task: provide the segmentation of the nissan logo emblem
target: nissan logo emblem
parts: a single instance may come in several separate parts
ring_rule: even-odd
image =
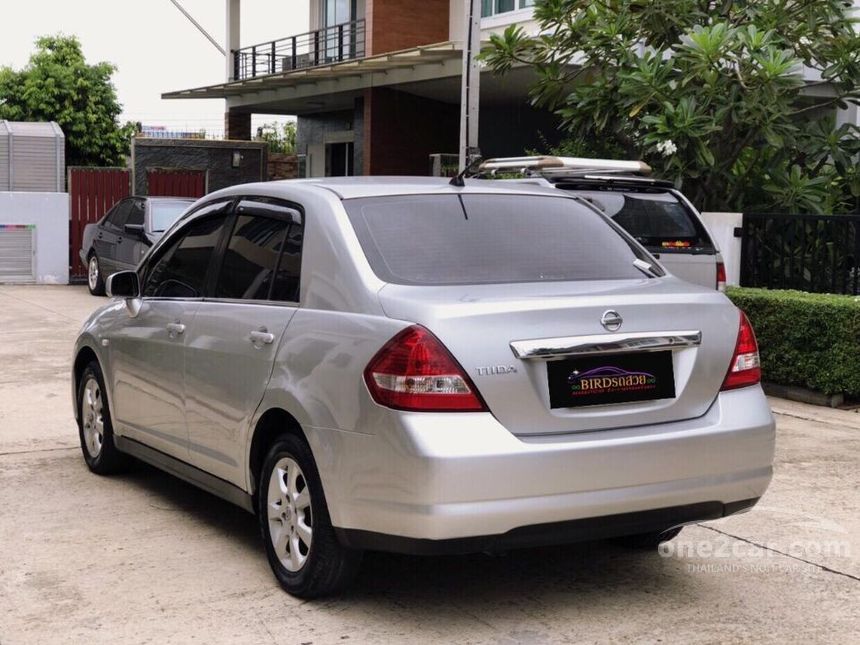
[[[612,332],[616,331],[621,327],[623,320],[621,316],[614,310],[606,310],[601,317],[601,323],[605,329]]]

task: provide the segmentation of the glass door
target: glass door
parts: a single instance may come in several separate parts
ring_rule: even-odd
[[[356,0],[321,0],[321,7],[322,14],[321,21],[323,29],[321,37],[323,41],[322,45],[325,52],[327,62],[334,62],[355,58],[355,43],[354,24],[356,13]]]

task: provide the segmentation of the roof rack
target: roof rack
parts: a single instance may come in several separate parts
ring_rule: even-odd
[[[500,171],[505,172],[519,172],[525,175],[550,175],[579,176],[598,173],[625,174],[646,177],[651,174],[651,168],[646,162],[605,159],[593,159],[573,157],[545,156],[527,156],[488,159],[480,164],[477,174],[494,174]]]

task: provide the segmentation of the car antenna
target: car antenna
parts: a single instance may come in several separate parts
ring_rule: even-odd
[[[449,184],[456,187],[465,187],[465,178],[477,171],[482,161],[482,158],[477,148],[469,149],[469,157],[471,160],[462,171],[455,176],[451,178]]]

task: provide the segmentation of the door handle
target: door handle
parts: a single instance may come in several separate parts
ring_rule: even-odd
[[[249,337],[250,341],[255,344],[269,344],[273,343],[274,339],[274,334],[267,332],[264,328],[260,330],[251,331]]]
[[[173,323],[167,323],[166,327],[169,334],[172,337],[183,334],[185,330],[185,325],[178,322]]]

